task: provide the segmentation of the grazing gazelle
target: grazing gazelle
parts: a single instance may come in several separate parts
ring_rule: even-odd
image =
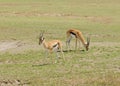
[[[58,52],[59,49],[62,55],[64,60],[65,60],[62,48],[62,44],[60,40],[54,40],[47,42],[45,40],[44,35],[43,37],[44,31],[42,31],[41,35],[40,33],[39,41],[39,45],[43,44],[44,48],[47,50],[46,53],[47,55],[47,52],[52,53],[54,50],[55,54],[56,52],[57,58],[59,57]]]
[[[77,40],[78,40],[80,44],[80,40],[88,52],[90,42],[90,38],[87,38],[87,42],[85,41],[83,35],[81,34],[83,33],[78,30],[74,29],[69,29],[66,33],[67,37],[66,44],[67,47],[70,48],[70,42],[73,36],[74,37],[76,38],[75,49],[77,48]],[[69,50],[69,49],[68,49],[68,50]]]

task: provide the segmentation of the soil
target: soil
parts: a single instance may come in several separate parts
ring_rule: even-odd
[[[6,52],[19,53],[21,52],[33,50],[36,51],[41,49],[41,45],[40,47],[37,43],[32,43],[20,41],[15,41],[17,40],[13,41],[1,41],[0,44],[0,52]],[[95,47],[93,46],[101,47],[104,46],[102,47],[116,46],[120,46],[120,43],[114,42],[91,42],[90,47]],[[65,46],[66,45],[62,46],[65,47]]]
[[[22,45],[21,44],[19,41],[14,41],[10,42],[6,41],[4,42],[0,42],[0,51],[5,51],[9,49],[16,48]]]
[[[36,43],[37,44],[32,44],[27,42],[19,41],[1,41],[0,44],[0,52],[7,52],[18,53],[30,50],[39,50],[40,48],[40,46]]]

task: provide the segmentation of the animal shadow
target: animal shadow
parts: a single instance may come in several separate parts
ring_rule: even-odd
[[[86,50],[63,50],[63,52],[77,52],[75,51],[79,52],[77,51],[83,52]],[[58,52],[60,52],[59,50]]]

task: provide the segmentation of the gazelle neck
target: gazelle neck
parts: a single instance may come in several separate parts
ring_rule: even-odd
[[[84,45],[85,48],[87,46],[87,42],[83,42],[82,40],[82,44]]]
[[[44,43],[42,43],[45,49],[46,47],[47,49],[48,45],[45,40],[45,38],[43,42]]]
[[[87,43],[84,39],[82,35],[77,38],[83,43],[81,44],[85,45],[83,46],[86,47]]]
[[[87,51],[89,46],[88,44],[89,43],[85,41],[83,37],[84,36],[80,37],[79,36],[79,40],[81,40],[81,41],[84,46]]]

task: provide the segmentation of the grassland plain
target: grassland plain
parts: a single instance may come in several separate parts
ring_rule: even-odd
[[[0,86],[19,86],[17,85],[24,86],[119,86],[120,82],[120,35],[120,1],[118,0],[18,0],[0,0]],[[73,51],[69,52],[64,52],[66,60],[65,62],[60,58],[58,63],[54,64],[55,57],[54,53],[49,56],[49,58],[45,58],[45,55],[43,47],[38,45],[38,37],[41,30],[46,30],[45,36],[46,40],[59,39],[63,42],[63,47],[64,51],[66,50],[65,46],[66,34],[65,36],[66,30],[72,28],[77,28],[83,32],[85,38],[90,35],[91,41],[90,49],[87,53],[82,46],[80,50],[74,51],[74,43],[74,39],[71,44],[73,49]]]

